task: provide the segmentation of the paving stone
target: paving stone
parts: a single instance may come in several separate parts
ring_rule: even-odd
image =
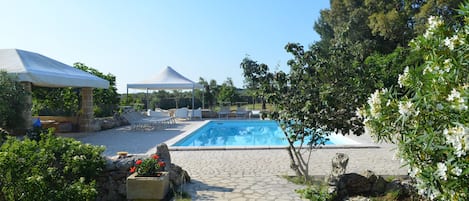
[[[193,182],[184,185],[183,190],[190,194],[193,200],[260,200],[264,201],[275,200],[302,200],[294,189],[303,188],[299,185],[293,184],[279,176],[286,175],[296,175],[289,167],[289,157],[287,151],[275,149],[267,149],[265,150],[211,150],[189,151],[170,151],[172,162],[184,168],[192,178]],[[401,168],[401,163],[397,160],[393,160],[395,146],[390,144],[377,144],[378,148],[349,148],[345,149],[335,148],[320,149],[312,152],[309,173],[313,175],[327,175],[331,170],[331,159],[337,153],[347,153],[350,158],[346,173],[355,172],[359,173],[369,169],[380,175],[407,175],[407,168]],[[174,128],[149,132],[132,132],[132,140],[128,140],[129,136],[128,129],[114,129],[92,134],[76,135],[78,140],[87,143],[111,147],[105,151],[106,156],[112,156],[118,151],[127,151],[131,153],[155,153],[155,145],[165,141],[201,125],[204,121],[185,121],[184,124],[179,124]],[[347,136],[352,139],[367,144],[373,144],[371,137],[364,135],[360,136]],[[135,146],[136,142],[140,142],[139,146]]]

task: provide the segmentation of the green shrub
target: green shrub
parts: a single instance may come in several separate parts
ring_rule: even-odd
[[[423,36],[418,37],[411,41],[410,45],[413,51],[423,56],[424,64],[406,67],[403,74],[399,75],[398,82],[402,91],[408,92],[400,95],[396,89],[386,89],[378,90],[368,98],[368,104],[361,108],[358,112],[364,121],[366,131],[378,140],[392,142],[398,145],[396,156],[400,157],[409,166],[409,174],[416,182],[415,186],[419,194],[431,200],[469,200],[469,111],[468,107],[469,95],[469,65],[468,61],[469,49],[469,2],[466,2],[458,12],[465,20],[456,26],[446,24],[441,17],[430,17],[428,21],[428,28]]]
[[[104,167],[105,162],[101,155],[105,148],[87,145],[73,139],[67,138],[56,137],[50,132],[47,134],[42,134],[39,141],[32,140],[27,138],[22,141],[10,137],[0,148],[0,168],[3,172],[0,176],[0,181],[1,193],[4,197],[0,199],[9,200],[32,200],[36,201],[49,200],[95,200],[97,195],[96,184],[96,179]]]
[[[41,134],[49,132],[49,131],[48,129],[45,129],[41,127],[35,126],[32,127],[34,128],[31,128],[26,131],[26,135],[29,139],[33,140],[38,141],[41,139]],[[51,129],[55,129],[53,128],[48,128]],[[52,131],[50,131],[50,132],[54,132]]]
[[[305,198],[312,201],[329,201],[334,199],[336,195],[328,193],[328,190],[326,186],[322,185],[311,185],[304,189],[299,189],[295,191],[300,194],[302,198]]]
[[[25,121],[22,115],[24,110],[27,106],[26,101],[27,92],[26,92],[21,84],[17,81],[16,77],[10,75],[5,72],[0,70],[0,127],[7,130],[11,132],[13,129],[22,128],[26,122]]]

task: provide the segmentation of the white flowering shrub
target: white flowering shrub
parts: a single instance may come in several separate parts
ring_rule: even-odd
[[[398,94],[398,90],[388,89],[377,90],[368,100],[367,104],[358,110],[358,116],[364,120],[365,130],[378,141],[386,141],[396,143],[398,147],[396,154],[409,166],[409,175],[414,178],[419,194],[432,200],[469,200],[469,112],[468,108],[469,88],[469,42],[468,38],[469,28],[469,5],[467,4],[459,10],[464,19],[461,26],[448,26],[438,17],[429,17],[428,28],[424,35],[416,38],[410,44],[412,50],[423,56],[423,65],[406,67],[403,73],[399,76],[398,83],[401,91],[405,91],[405,94]]]

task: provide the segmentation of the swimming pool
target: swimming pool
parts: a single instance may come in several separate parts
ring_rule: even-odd
[[[172,145],[172,147],[283,147],[288,146],[288,143],[283,132],[280,127],[275,121],[257,120],[226,120],[224,121],[210,121]],[[356,142],[340,135],[331,135],[325,145],[349,145],[360,144]]]

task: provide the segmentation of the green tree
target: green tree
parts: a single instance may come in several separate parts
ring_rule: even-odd
[[[32,88],[33,104],[32,111],[34,115],[40,115],[53,116],[57,115],[70,116],[76,115],[78,111],[80,106],[79,101],[79,89],[77,88],[65,87],[67,88],[53,88],[33,86]]]
[[[220,102],[234,102],[234,101],[239,99],[239,96],[231,78],[228,77],[226,81],[220,86],[220,90],[218,94],[217,100]]]
[[[269,70],[268,66],[265,64],[259,64],[248,57],[245,57],[241,63],[240,66],[242,68],[243,72],[244,80],[244,84],[249,94],[252,94],[254,101],[257,96],[261,96],[262,100],[262,109],[265,111],[266,107],[264,99],[263,94],[260,94],[258,89],[262,87],[261,85],[263,84],[267,84],[269,79],[271,79],[267,76]],[[253,104],[255,103],[253,100]]]
[[[77,115],[80,107],[80,89],[71,87],[59,88],[50,88],[33,86],[33,114],[38,115],[57,115],[72,116]],[[120,100],[115,85],[116,77],[110,74],[105,75],[97,70],[80,63],[75,63],[74,67],[79,69],[85,71],[109,81],[110,85],[109,89],[93,89],[93,99],[95,116],[100,117],[113,115],[116,110]]]
[[[306,178],[310,175],[308,173],[311,150],[317,146],[324,144],[327,137],[332,131],[341,132],[347,134],[352,131],[360,135],[362,127],[358,119],[353,119],[355,112],[349,108],[353,106],[355,101],[349,99],[344,93],[349,91],[353,93],[354,87],[353,78],[347,78],[346,73],[342,74],[340,78],[330,75],[331,71],[326,71],[326,65],[318,53],[319,49],[315,48],[305,51],[302,45],[296,44],[289,44],[284,48],[294,56],[288,63],[290,67],[290,73],[281,72],[283,71],[266,73],[262,86],[259,93],[265,94],[267,101],[273,105],[273,111],[269,114],[271,118],[279,122],[285,134],[289,144],[288,152],[290,157],[291,163],[290,167],[295,171],[297,175]],[[304,155],[302,149],[304,147],[308,148],[309,154]],[[300,147],[296,147],[298,142]],[[338,72],[343,69],[337,69]]]
[[[16,80],[16,78],[8,74],[4,71],[0,71],[0,84],[1,88],[0,93],[0,128],[8,129],[11,134],[12,129],[21,128],[25,125],[25,121],[22,115],[24,110],[29,106],[26,103],[26,96],[28,95],[21,84]]]
[[[204,89],[202,90],[204,91],[200,92],[204,94],[202,95],[204,99],[203,102],[209,107],[207,108],[212,108],[214,104],[214,96],[210,88],[210,86],[209,84],[204,78],[200,77],[198,83],[203,86]],[[206,107],[204,106],[203,106],[204,108]]]
[[[74,67],[92,74],[108,81],[109,81],[109,88],[105,89],[99,89],[97,88],[93,89],[93,99],[95,116],[100,117],[108,116],[112,116],[117,109],[120,101],[119,94],[117,93],[116,82],[116,77],[110,73],[106,75],[96,69],[89,67],[82,63],[76,62],[78,63],[74,63]]]

